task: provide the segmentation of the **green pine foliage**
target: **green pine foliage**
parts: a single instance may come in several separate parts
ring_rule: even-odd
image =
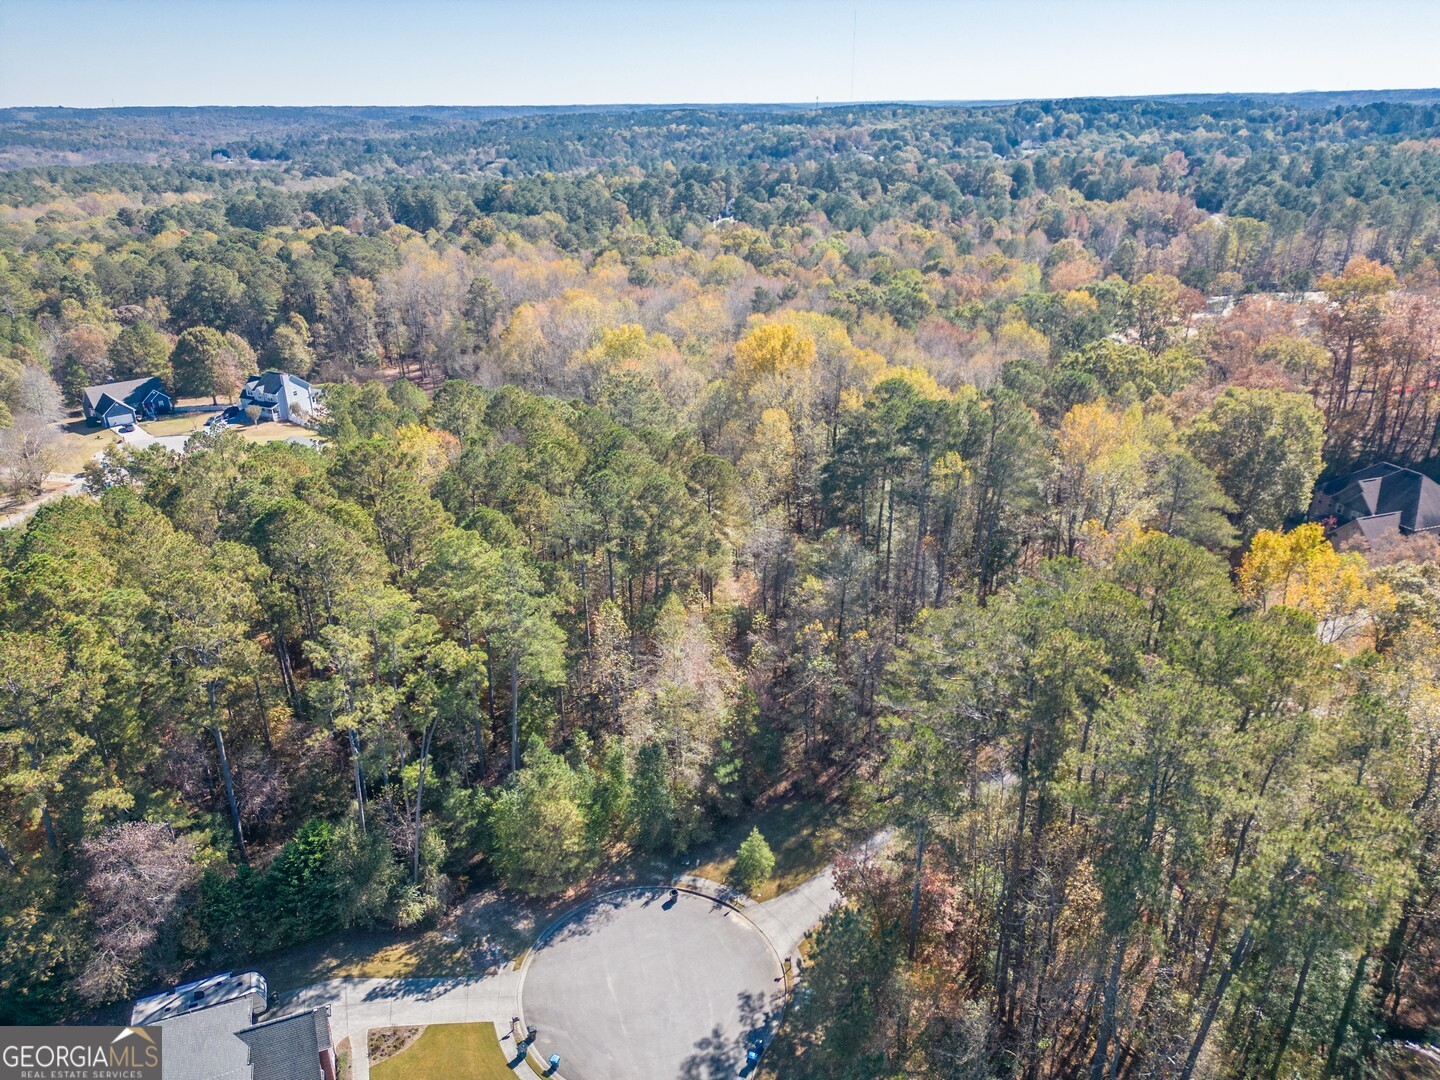
[[[743,892],[754,893],[769,879],[775,868],[775,856],[758,828],[754,828],[738,848],[733,869],[733,881]]]

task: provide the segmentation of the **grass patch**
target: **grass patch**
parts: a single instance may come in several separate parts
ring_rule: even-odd
[[[171,415],[152,421],[143,421],[140,426],[145,432],[155,437],[188,434],[200,429],[212,414],[196,412]]]
[[[470,1080],[514,1080],[492,1024],[472,1024],[442,1024],[426,1026],[414,1044],[384,1061],[371,1066],[372,1080],[448,1080],[462,1076]]]
[[[715,839],[697,849],[698,864],[682,871],[728,885],[739,845],[754,827],[760,829],[776,858],[774,873],[755,894],[756,899],[764,901],[798,886],[821,871],[838,855],[871,836],[876,826],[863,809],[838,801],[803,799],[774,804],[755,816],[736,823]]]
[[[226,430],[239,434],[242,439],[249,443],[260,444],[291,439],[295,437],[313,440],[319,438],[313,431],[291,424],[280,422],[267,422],[257,425],[231,425]]]
[[[349,931],[333,935],[257,959],[253,966],[263,973],[273,991],[284,992],[329,979],[468,976],[475,973],[471,954],[466,942],[435,931],[412,934]]]
[[[93,427],[82,419],[56,426],[61,436],[56,445],[56,456],[53,471],[70,474],[79,473],[90,460],[107,448],[120,440],[115,430]]]

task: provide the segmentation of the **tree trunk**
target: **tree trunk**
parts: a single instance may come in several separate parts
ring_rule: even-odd
[[[418,885],[423,816],[423,789],[429,752],[435,729],[439,719],[438,714],[431,722],[422,737],[418,774],[414,821],[414,830],[412,864],[412,884]]]
[[[493,724],[495,717],[495,686],[493,660],[487,647],[486,665],[487,683],[487,705],[489,717]]]
[[[511,665],[510,683],[511,693],[511,770],[512,774],[518,770],[519,764],[519,753],[518,698],[519,676],[518,659],[514,659]]]
[[[1350,1026],[1360,987],[1363,985],[1368,955],[1362,952],[1355,969],[1335,1031],[1327,1056],[1324,1074],[1327,1078],[1336,1075],[1336,1064]]]
[[[272,635],[274,643],[274,648],[284,690],[294,709],[299,710],[300,697],[293,676],[293,666],[283,639],[277,630],[272,627]]]
[[[257,711],[265,741],[266,749],[273,752],[273,737],[259,677],[257,673],[253,678],[253,684]]]
[[[359,825],[363,834],[367,831],[365,809],[365,796],[360,743],[357,729],[351,728],[348,733],[348,737],[352,758],[352,769],[356,795]]]
[[[234,789],[231,769],[219,724],[213,724],[211,730],[216,746],[226,795],[232,817],[233,832],[241,860],[248,862],[240,815]]]
[[[477,754],[479,775],[483,783],[486,768],[486,752],[485,733],[482,726],[482,721],[477,701],[473,718],[473,728]]]
[[[1283,1058],[1291,1038],[1315,953],[1318,948],[1318,942],[1312,942],[1307,948],[1303,962],[1281,1034],[1276,1046],[1268,1075],[1270,1080],[1277,1080]]]
[[[1091,1080],[1104,1080],[1109,1064],[1108,1055],[1110,1042],[1114,1037],[1117,1021],[1116,1013],[1119,984],[1125,952],[1125,934],[1114,945],[1114,954],[1104,987],[1101,1008],[1101,1021],[1090,1069]]]
[[[1207,1006],[1191,1048],[1180,1080],[1190,1080],[1217,1012],[1234,972],[1247,956],[1252,938],[1252,927],[1247,925],[1222,971],[1216,987]]]
[[[915,960],[920,906],[924,846],[926,826],[925,818],[921,818],[917,828],[914,880],[912,894],[912,905],[908,933],[907,958],[913,964]]]
[[[1013,965],[1012,948],[1015,898],[1024,858],[1024,842],[1030,784],[1029,766],[1034,736],[1033,724],[1027,722],[1019,766],[1020,781],[1013,847],[1008,857],[1008,865],[1002,869],[1003,880],[996,949],[995,984],[997,1014],[1004,1023],[1009,1023],[1008,1011],[1013,998],[1010,986],[1010,971]]]

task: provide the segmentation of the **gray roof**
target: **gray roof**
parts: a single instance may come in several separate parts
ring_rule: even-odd
[[[251,1007],[248,999],[236,999],[160,1021],[158,1025],[162,1031],[162,1075],[165,1080],[252,1080],[250,1047],[235,1034],[251,1025]]]
[[[1399,529],[1400,522],[1398,513],[1389,513],[1357,519],[1354,523],[1362,536],[1368,541],[1373,541],[1394,535]]]
[[[138,404],[153,390],[158,390],[164,393],[164,386],[158,378],[153,376],[89,387],[83,390],[83,400],[90,411],[96,411],[103,397],[110,397],[113,401],[131,404]]]
[[[1398,513],[1400,530],[1410,533],[1440,528],[1440,485],[1421,473],[1386,462],[1381,462],[1327,482],[1320,489],[1333,500],[1341,517],[1351,520]]]
[[[312,390],[311,385],[299,377],[275,370],[270,370],[263,373],[252,376],[247,380],[245,390],[257,386],[270,394],[278,395],[282,392],[284,385],[287,380],[307,390]]]
[[[159,1021],[162,1032],[162,1071],[164,1080],[322,1080],[319,1052],[331,1046],[329,1010],[324,1007],[252,1025],[249,998],[228,1001]]]
[[[320,1049],[330,1047],[329,1013],[325,1008],[258,1024],[235,1033],[250,1047],[253,1080],[322,1080],[319,1058]]]

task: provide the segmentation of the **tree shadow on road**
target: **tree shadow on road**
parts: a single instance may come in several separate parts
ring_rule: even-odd
[[[784,991],[742,991],[737,996],[740,1019],[740,1032],[729,1035],[718,1025],[695,1044],[695,1052],[681,1065],[680,1080],[712,1080],[749,1075],[751,1068],[745,1055],[751,1047],[764,1048],[773,1038],[781,1013]]]
[[[682,1064],[679,1076],[680,1080],[716,1080],[733,1077],[743,1061],[743,1044],[726,1035],[718,1024],[710,1033],[695,1044],[696,1051]]]
[[[611,921],[620,909],[638,901],[642,906],[647,907],[668,895],[667,891],[651,887],[638,887],[594,899],[573,914],[560,926],[550,931],[543,941],[537,943],[534,947],[537,951],[562,942],[588,936],[598,931]]]
[[[452,991],[463,988],[477,980],[462,978],[408,978],[401,980],[388,980],[367,989],[362,1000],[367,1002],[387,1000],[432,1001]]]

